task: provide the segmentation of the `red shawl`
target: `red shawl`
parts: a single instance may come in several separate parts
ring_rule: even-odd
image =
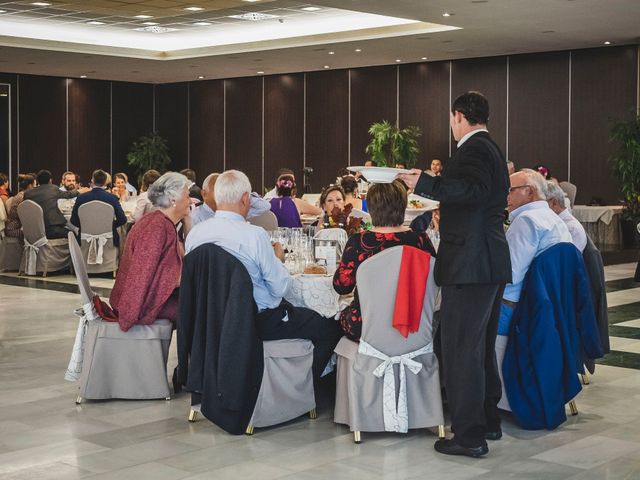
[[[419,328],[423,306],[427,280],[430,268],[430,254],[422,250],[407,246],[403,246],[401,262],[392,325],[406,338],[409,333],[417,332]]]
[[[126,243],[115,283],[110,296],[110,303],[117,315],[120,328],[125,332],[135,324],[150,324],[154,322],[163,305],[167,301],[177,285],[182,267],[182,257],[175,226],[169,218],[158,210],[147,214],[134,224],[127,236]]]

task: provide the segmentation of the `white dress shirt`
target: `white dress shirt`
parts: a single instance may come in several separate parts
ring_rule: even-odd
[[[569,212],[570,211],[566,209],[561,212],[558,215],[565,223],[570,233],[572,238],[572,242],[580,252],[583,252],[586,246],[587,242],[587,238],[585,230],[581,223]]]
[[[271,210],[271,205],[257,194],[256,192],[252,192],[250,199],[250,209],[246,218],[253,218]],[[205,202],[193,209],[191,213],[192,227],[203,221],[214,217],[215,213]]]
[[[465,142],[472,136],[477,133],[482,132],[487,132],[488,134],[488,130],[485,128],[480,128],[467,133],[457,142],[457,148],[460,148],[463,144]]]
[[[205,243],[214,243],[233,255],[244,264],[251,278],[253,285],[253,295],[259,310],[263,310],[276,307],[280,304],[285,293],[288,290],[291,278],[284,264],[276,257],[268,234],[263,228],[249,224],[241,215],[233,212],[218,210],[214,217],[201,222],[192,228],[186,239],[185,248],[187,254],[197,247]]]
[[[506,233],[506,238],[509,246],[512,269],[512,283],[506,285],[503,298],[513,302],[519,301],[524,279],[531,263],[535,257],[550,247],[561,242],[572,242],[571,235],[563,220],[551,210],[546,201],[541,200],[528,203],[517,208],[510,213],[511,224]]]

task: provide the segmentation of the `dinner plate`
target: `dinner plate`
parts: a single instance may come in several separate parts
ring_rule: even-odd
[[[406,212],[411,212],[419,214],[439,208],[439,202],[434,200],[425,198],[414,194],[410,194],[408,198],[408,202],[413,201],[411,200],[416,200],[422,203],[425,207],[417,208],[413,208],[407,207]]]
[[[316,274],[302,273],[301,276],[304,277],[325,277],[332,276],[329,274]]]
[[[353,172],[360,172],[366,179],[370,183],[392,183],[398,174],[407,173],[411,173],[410,170],[386,167],[353,166],[351,166],[346,168]]]

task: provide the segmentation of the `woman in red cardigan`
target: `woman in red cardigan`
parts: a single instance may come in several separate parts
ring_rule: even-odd
[[[178,300],[177,289],[179,285],[184,251],[182,240],[178,237],[177,226],[181,221],[184,231],[188,230],[190,201],[188,194],[188,189],[191,183],[185,176],[176,172],[168,172],[161,176],[148,190],[148,198],[156,209],[142,217],[132,228],[127,236],[124,252],[120,262],[120,266],[110,298],[111,305],[117,314],[120,327],[125,332],[136,324],[150,324],[160,317],[176,322],[178,313]]]

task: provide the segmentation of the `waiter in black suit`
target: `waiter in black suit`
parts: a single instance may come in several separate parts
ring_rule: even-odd
[[[440,176],[430,176],[414,168],[411,174],[398,175],[416,194],[430,197],[440,202],[440,242],[435,271],[435,280],[442,288],[441,319],[442,363],[454,438],[439,440],[434,445],[436,451],[445,454],[479,457],[489,452],[486,439],[497,440],[502,436],[497,406],[501,396],[501,387],[495,355],[495,343],[501,299],[505,284],[511,282],[511,269],[509,251],[503,228],[504,211],[509,188],[509,181],[506,162],[498,146],[492,141],[486,128],[489,116],[489,105],[485,97],[477,92],[468,92],[455,99],[450,116],[450,123],[454,139],[458,142],[458,149]]]

